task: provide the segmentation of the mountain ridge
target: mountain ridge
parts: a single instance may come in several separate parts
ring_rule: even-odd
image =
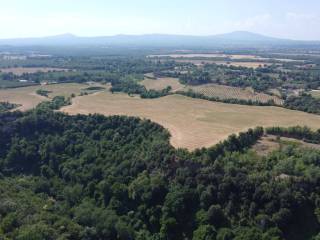
[[[24,46],[37,45],[140,45],[151,46],[151,45],[158,46],[211,46],[227,44],[228,45],[249,45],[256,44],[260,45],[281,44],[320,44],[320,41],[315,41],[295,40],[272,37],[256,33],[244,31],[237,31],[229,33],[203,36],[189,35],[161,34],[156,33],[152,34],[133,35],[121,34],[109,36],[83,37],[68,33],[58,35],[41,37],[25,38],[0,39],[0,45]]]

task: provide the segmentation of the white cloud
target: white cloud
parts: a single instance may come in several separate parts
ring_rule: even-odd
[[[291,12],[287,12],[286,15],[286,19],[288,20],[305,21],[312,21],[319,20],[319,17],[317,15],[313,14],[299,13]]]
[[[246,19],[234,22],[233,24],[236,28],[241,29],[250,29],[267,25],[268,24],[269,24],[272,18],[271,14],[266,13],[264,14],[255,16],[246,18]]]

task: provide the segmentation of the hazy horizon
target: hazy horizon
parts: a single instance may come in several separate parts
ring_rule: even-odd
[[[205,36],[240,31],[248,31],[273,37],[300,40],[320,40],[320,16],[319,12],[320,2],[315,0],[310,0],[307,4],[298,0],[285,0],[281,1],[271,0],[267,2],[248,0],[241,1],[231,0],[222,1],[210,0],[202,0],[195,2],[188,2],[180,0],[164,0],[160,2],[143,0],[132,1],[126,0],[120,0],[116,2],[97,0],[82,2],[71,0],[67,1],[59,0],[54,1],[46,0],[34,0],[26,1],[13,0],[1,3],[0,15],[1,39],[36,37],[53,36],[68,33],[84,37],[120,35],[165,34]]]

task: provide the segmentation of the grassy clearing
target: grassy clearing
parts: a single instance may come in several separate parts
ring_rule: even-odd
[[[312,96],[316,98],[320,98],[320,90],[313,90],[310,92]]]
[[[23,67],[22,67],[18,67],[14,68],[4,68],[0,69],[1,72],[8,73],[12,73],[16,75],[20,76],[25,73],[29,73],[44,72],[52,72],[54,71],[59,72],[68,71],[67,69],[55,68],[36,67],[29,68]]]
[[[256,93],[252,90],[248,89],[243,89],[238,87],[234,87],[222,85],[212,84],[205,84],[207,85],[203,85],[191,87],[187,87],[186,89],[190,89],[197,93],[203,94],[204,95],[208,97],[216,97],[222,99],[229,99],[233,98],[245,100],[249,100],[256,101],[264,103],[268,102],[269,100],[273,100],[276,104],[281,105],[283,104],[283,100],[278,97],[262,93]]]
[[[277,107],[266,107],[235,105],[212,102],[199,99],[194,99],[178,95],[172,95],[156,99],[141,99],[137,97],[131,97],[125,94],[112,94],[107,91],[98,93],[73,99],[73,104],[62,109],[63,112],[74,114],[82,114],[99,113],[107,115],[121,115],[136,116],[149,119],[160,124],[169,130],[172,136],[171,140],[172,146],[187,148],[191,150],[196,148],[212,146],[218,142],[227,138],[230,134],[245,131],[249,128],[259,126],[269,127],[270,126],[281,126],[285,127],[299,125],[306,125],[314,129],[318,129],[320,125],[320,116],[299,112]]]
[[[182,84],[181,84],[177,78],[165,78],[151,79],[147,78],[139,83],[146,87],[147,90],[160,90],[164,89],[169,86],[171,86],[173,92],[176,91],[183,89],[186,86]]]

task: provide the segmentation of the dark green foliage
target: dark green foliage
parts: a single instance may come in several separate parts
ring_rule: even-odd
[[[48,97],[48,94],[52,92],[47,90],[42,89],[38,89],[36,92],[37,94],[43,96]]]
[[[306,127],[295,126],[295,127],[284,128],[280,127],[274,127],[266,128],[266,133],[278,136],[292,138],[298,139],[307,142],[313,143],[320,144],[320,129],[317,131],[312,131],[310,128]]]
[[[0,113],[8,111],[18,107],[20,105],[16,104],[15,104],[7,102],[0,102]]]
[[[37,105],[37,109],[44,109],[57,110],[64,106],[70,105],[71,103],[70,97],[66,99],[64,96],[56,96],[50,101],[46,101],[41,103]]]
[[[92,86],[84,89],[85,90],[92,91],[96,91],[105,90],[105,88],[104,87],[96,86]]]
[[[320,114],[320,99],[312,97],[311,95],[307,94],[302,94],[302,95],[297,97],[293,96],[287,98],[284,104],[285,107],[290,109],[303,111],[306,112],[311,113]]]
[[[175,93],[194,98],[202,99],[210,101],[221,102],[231,104],[249,105],[262,106],[274,106],[276,105],[274,101],[272,100],[269,101],[264,103],[265,102],[263,102],[248,100],[234,98],[226,99],[221,99],[217,97],[210,97],[203,95],[205,94],[197,93],[195,92],[190,89],[186,92],[187,91],[179,91]]]
[[[191,73],[183,74],[182,74],[179,79],[180,79],[181,83],[189,85],[199,85],[209,83],[211,82],[211,78],[208,72],[206,72],[197,70]]]
[[[158,90],[147,90],[144,86],[139,84],[135,81],[129,80],[124,80],[117,82],[113,82],[112,88],[109,90],[112,92],[122,92],[130,94],[138,94],[143,98],[157,98],[169,95],[172,88],[169,86],[166,88],[162,90],[156,91]]]
[[[145,91],[140,95],[142,99],[143,98],[157,98],[169,95],[171,90],[172,90],[171,86],[168,86],[168,87],[164,89],[159,91],[155,90],[151,90]]]
[[[287,239],[294,240],[310,239],[319,233],[320,205],[320,152],[316,150],[308,150],[288,146],[266,157],[259,157],[248,149],[263,135],[263,128],[257,128],[237,136],[233,135],[223,142],[211,148],[189,152],[182,149],[176,150],[169,144],[169,133],[160,126],[149,121],[136,118],[115,116],[109,118],[99,115],[81,116],[69,116],[43,108],[25,113],[17,112],[0,114],[0,236],[9,239],[97,239],[179,240],[186,239],[192,240],[271,239]],[[285,173],[285,178],[279,177]]]

